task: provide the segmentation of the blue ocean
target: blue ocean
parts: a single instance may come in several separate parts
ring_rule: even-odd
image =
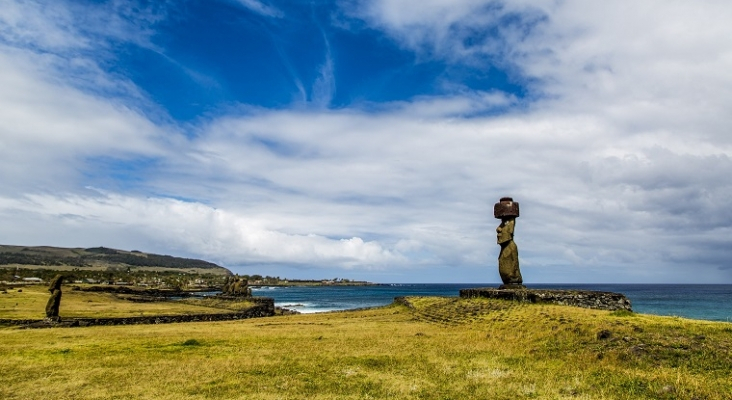
[[[617,292],[625,294],[630,300],[634,311],[640,313],[681,317],[695,319],[732,322],[732,285],[642,284],[535,284],[527,287],[549,289],[578,289]],[[497,287],[497,284],[384,284],[369,286],[328,286],[306,287],[270,287],[252,288],[254,296],[274,297],[275,305],[305,313],[322,312],[382,306],[393,302],[394,297],[403,296],[459,296],[459,289],[481,287]]]

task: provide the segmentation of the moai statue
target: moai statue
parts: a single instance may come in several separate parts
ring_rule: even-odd
[[[59,313],[60,304],[62,292],[61,291],[61,285],[64,278],[62,275],[56,275],[51,281],[48,289],[51,294],[51,296],[48,301],[45,310],[47,319],[52,320],[56,322],[60,320]]]
[[[230,286],[229,294],[234,295],[240,294],[239,293],[242,282],[240,277],[237,276],[234,280]]]
[[[234,278],[233,276],[227,276],[225,279],[222,289],[222,294],[228,294],[229,290]]]
[[[237,278],[237,280],[234,286],[232,291],[234,295],[247,296],[251,296],[251,290],[248,286],[248,281],[245,279],[241,278]]]
[[[251,296],[251,290],[248,286],[247,280],[236,275],[227,277],[222,290],[222,295],[231,296]]]
[[[503,284],[499,289],[525,289],[519,267],[518,249],[513,239],[514,237],[515,220],[519,215],[519,203],[514,201],[509,197],[503,197],[494,207],[494,218],[501,219],[501,223],[497,228],[497,243],[502,247],[498,257],[499,271]]]

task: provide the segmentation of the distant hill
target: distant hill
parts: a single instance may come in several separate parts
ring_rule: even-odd
[[[165,271],[187,273],[226,275],[232,275],[231,271],[216,264],[202,260],[147,253],[134,250],[130,251],[120,250],[103,247],[85,248],[65,248],[44,246],[32,247],[20,246],[0,245],[0,268],[29,268],[33,269],[70,270],[76,269],[83,270],[123,269],[138,270]]]

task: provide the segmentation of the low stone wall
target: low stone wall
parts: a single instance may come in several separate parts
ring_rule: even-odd
[[[30,328],[67,327],[77,327],[107,325],[123,325],[156,324],[188,322],[195,322],[226,321],[253,318],[275,316],[274,298],[267,298],[258,297],[247,299],[258,304],[247,310],[239,312],[208,314],[168,315],[146,316],[116,317],[118,318],[62,318],[60,322],[52,322],[45,320],[22,320],[0,319],[0,325],[18,325]]]
[[[105,285],[103,286],[92,286],[88,287],[72,286],[70,290],[88,292],[96,292],[144,296],[152,298],[158,298],[165,299],[173,297],[195,297],[201,292],[207,292],[220,290],[217,288],[211,288],[196,290],[184,290],[162,289],[152,289],[154,288],[143,289],[126,286]]]
[[[556,290],[534,289],[506,289],[486,288],[460,289],[460,297],[465,298],[474,298],[478,297],[498,299],[532,303],[547,303],[613,311],[620,310],[632,311],[631,304],[624,294],[619,293],[577,290]]]

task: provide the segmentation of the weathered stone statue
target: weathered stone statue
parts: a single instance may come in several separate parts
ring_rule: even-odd
[[[222,289],[222,294],[224,294],[228,293],[230,286],[232,282],[233,278],[232,276],[227,276],[225,279]]]
[[[234,295],[245,296],[250,296],[251,292],[248,286],[248,284],[247,280],[239,278],[231,291]]]
[[[514,237],[515,220],[519,215],[519,204],[509,197],[503,197],[494,207],[494,217],[502,220],[501,223],[497,228],[497,243],[502,247],[498,257],[499,273],[503,282],[501,289],[520,289],[524,288],[519,266],[518,249],[513,239]]]
[[[222,289],[222,294],[228,296],[251,296],[251,290],[248,286],[248,283],[246,279],[243,279],[237,275],[238,276],[231,276],[227,278]]]
[[[48,301],[45,310],[46,314],[46,318],[56,321],[60,320],[59,315],[60,303],[62,294],[61,289],[61,285],[63,281],[64,277],[61,275],[56,275],[52,280],[49,285],[48,291],[52,294]]]

